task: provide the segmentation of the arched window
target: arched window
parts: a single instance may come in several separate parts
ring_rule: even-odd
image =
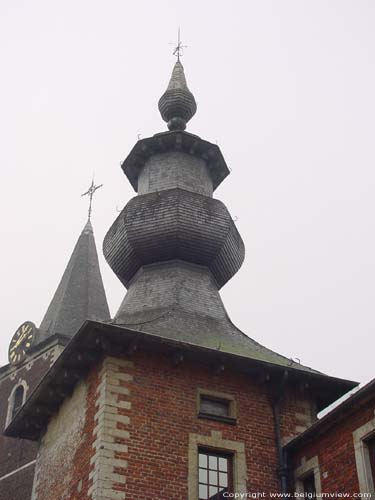
[[[17,386],[13,396],[13,398],[12,419],[13,419],[15,415],[22,405],[24,401],[24,395],[25,391],[23,385],[18,385],[20,386]]]
[[[12,420],[17,412],[21,407],[24,403],[26,399],[26,394],[28,390],[28,386],[25,380],[19,379],[18,383],[14,386],[9,396],[8,401],[8,407],[6,420],[5,425],[5,429],[9,425]]]

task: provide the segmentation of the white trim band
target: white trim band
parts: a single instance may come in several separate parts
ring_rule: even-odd
[[[10,477],[20,471],[36,463],[36,460],[34,460],[30,462],[11,472],[1,477],[0,480],[1,481],[9,477]]]

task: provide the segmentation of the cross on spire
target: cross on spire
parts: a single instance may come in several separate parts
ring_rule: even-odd
[[[184,49],[188,47],[184,45],[183,46],[180,37],[180,26],[178,29],[178,36],[177,45],[174,50],[173,53],[173,55],[177,56],[177,60],[179,61],[180,60],[180,56],[182,56],[183,52]]]
[[[81,197],[87,195],[89,198],[88,221],[89,220],[90,222],[92,210],[92,200],[94,195],[96,191],[97,190],[103,186],[103,184],[97,185],[95,185],[94,181],[94,177],[92,180],[92,182],[89,188],[86,192],[81,195]]]

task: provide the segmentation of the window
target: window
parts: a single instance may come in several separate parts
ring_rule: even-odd
[[[375,418],[374,418],[355,430],[353,433],[354,448],[359,486],[360,493],[375,493]]]
[[[316,495],[321,493],[321,484],[319,463],[318,456],[314,456],[307,460],[306,461],[306,457],[302,457],[301,461],[301,465],[294,470],[295,486],[295,491],[299,494],[304,494],[308,498],[316,497]]]
[[[303,486],[303,493],[309,498],[316,495],[316,491],[314,474],[312,474],[302,480]]]
[[[18,411],[24,403],[26,399],[26,394],[28,390],[28,386],[25,380],[19,379],[18,383],[14,386],[9,396],[8,401],[8,406],[6,419],[5,424],[5,428],[8,426]]]
[[[366,443],[369,455],[369,462],[370,468],[372,475],[373,483],[375,480],[375,436],[372,436],[371,438],[366,441]]]
[[[202,395],[200,405],[200,412],[202,413],[226,417],[230,416],[230,408],[229,410],[230,403],[228,400],[224,400],[214,399],[207,396]]]
[[[22,405],[23,404],[24,396],[24,387],[21,385],[19,385],[14,392],[13,401],[12,417],[13,419],[15,415]]]
[[[199,389],[198,394],[198,417],[203,418],[211,419],[233,424],[236,422],[236,408],[235,401],[233,396],[221,393]]]
[[[198,464],[199,468],[198,475],[199,484],[198,488],[199,496],[199,500],[217,500],[226,498],[222,495],[228,492],[232,492],[232,455],[217,453],[216,452],[202,449],[199,449],[199,453]]]
[[[226,487],[230,493],[243,494],[243,499],[248,491],[245,446],[244,442],[223,439],[221,431],[215,430],[211,430],[211,435],[202,435],[193,433],[189,433],[188,464],[188,500],[210,500],[223,498]],[[226,460],[227,470],[224,470],[226,464],[219,458]],[[224,486],[226,478],[228,486]],[[210,462],[209,457],[213,457]],[[210,486],[212,487],[210,496]]]

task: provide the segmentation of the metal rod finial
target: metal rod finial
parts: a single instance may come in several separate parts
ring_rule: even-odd
[[[86,196],[90,197],[89,198],[88,220],[89,221],[91,220],[92,208],[92,203],[93,197],[96,191],[103,186],[103,184],[97,185],[95,185],[94,178],[93,176],[92,182],[89,188],[86,192],[81,195],[81,197]]]

